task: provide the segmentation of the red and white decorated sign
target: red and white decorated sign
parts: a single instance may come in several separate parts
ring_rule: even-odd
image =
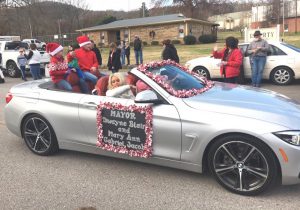
[[[127,154],[131,156],[138,157],[149,158],[152,154],[152,139],[153,131],[152,127],[153,113],[152,106],[148,105],[144,106],[140,106],[134,105],[126,106],[116,103],[112,103],[106,102],[100,104],[97,109],[97,117],[98,137],[97,146],[103,149],[114,152],[123,154]]]

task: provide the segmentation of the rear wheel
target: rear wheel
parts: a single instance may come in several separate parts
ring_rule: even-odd
[[[7,65],[6,66],[6,71],[9,76],[14,78],[19,77],[21,73],[19,68],[17,66],[15,62],[13,61],[8,61]]]
[[[41,116],[36,114],[26,117],[22,126],[22,134],[26,144],[30,150],[36,154],[44,156],[52,154],[58,151],[58,145],[55,133],[49,122]]]
[[[293,79],[293,74],[291,69],[283,66],[284,67],[278,67],[274,69],[271,73],[271,78],[272,82],[278,85],[287,85],[291,83]]]
[[[208,165],[211,172],[219,183],[228,190],[241,195],[255,195],[262,192],[268,188],[275,184],[277,178],[278,166],[272,151],[264,144],[258,140],[252,137],[240,135],[234,135],[230,136],[224,137],[214,143],[208,154]]]
[[[193,71],[195,73],[199,75],[208,78],[206,79],[210,79],[210,75],[208,70],[206,70],[208,69],[202,66],[198,66],[194,68]]]

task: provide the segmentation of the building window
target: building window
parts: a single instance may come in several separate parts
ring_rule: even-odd
[[[128,41],[129,34],[129,30],[124,30],[124,40],[127,41]]]
[[[179,25],[179,37],[182,38],[184,37],[184,25]]]
[[[101,43],[105,43],[105,37],[104,32],[101,32],[100,35],[100,41]]]

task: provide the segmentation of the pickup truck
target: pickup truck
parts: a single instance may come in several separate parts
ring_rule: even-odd
[[[46,43],[38,40],[36,39],[23,39],[22,42],[25,42],[29,44],[29,45],[32,44],[36,44],[36,47],[39,49],[46,50]]]
[[[2,55],[2,66],[3,72],[11,77],[20,77],[21,73],[20,69],[18,65],[17,58],[19,55],[19,49],[20,47],[25,48],[25,51],[27,55],[29,52],[28,47],[28,43],[19,41],[0,41],[0,52]],[[45,65],[49,63],[50,61],[50,56],[49,54],[44,52],[45,51],[40,51],[41,55],[42,55],[41,66],[41,73],[44,74],[45,70]],[[26,71],[29,72],[29,66],[26,66]]]

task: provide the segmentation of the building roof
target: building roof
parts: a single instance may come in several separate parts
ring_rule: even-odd
[[[85,28],[77,30],[82,32],[93,31],[104,30],[108,29],[125,28],[136,27],[138,26],[153,25],[180,22],[191,21],[200,22],[204,24],[214,25],[215,24],[208,21],[199,20],[190,18],[186,18],[184,15],[180,14],[172,14],[170,15],[156,16],[140,18],[130,19],[120,20],[112,22],[107,24],[95,26],[93,27]]]

